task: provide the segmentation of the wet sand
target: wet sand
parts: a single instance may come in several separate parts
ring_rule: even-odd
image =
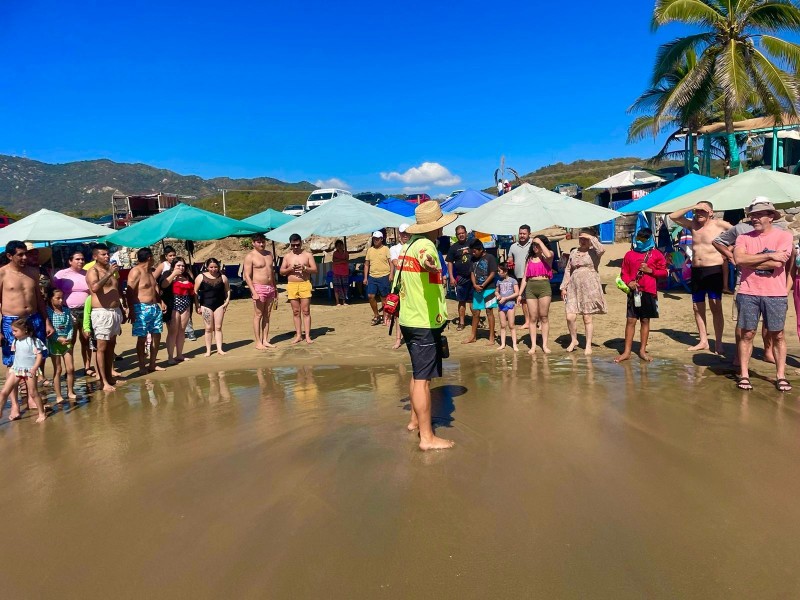
[[[736,393],[730,381],[698,361],[614,364],[606,358],[554,355],[546,359],[499,353],[448,361],[444,378],[434,383],[434,407],[439,434],[457,441],[454,451],[419,453],[416,435],[408,433],[406,353],[399,366],[277,367],[129,381],[115,394],[99,394],[37,427],[29,420],[0,426],[2,503],[7,509],[0,546],[7,560],[0,586],[4,598],[312,598],[791,598],[800,596],[800,516],[797,459],[800,442],[798,393],[780,395],[764,383],[748,394]]]

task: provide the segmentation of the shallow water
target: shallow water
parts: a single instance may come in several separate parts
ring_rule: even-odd
[[[800,407],[797,394],[781,396],[763,380],[751,394],[735,393],[732,382],[702,366],[618,364],[569,356],[535,360],[509,354],[446,364],[445,378],[434,382],[434,404],[439,434],[457,441],[455,450],[428,454],[416,450],[416,435],[406,433],[408,375],[404,367],[305,367],[211,374],[167,383],[131,380],[115,396],[98,396],[37,426],[29,419],[0,426],[2,505],[7,507],[0,547],[6,559],[0,584],[1,597],[128,598],[409,598],[795,598],[800,596],[800,514],[797,469],[800,452]]]

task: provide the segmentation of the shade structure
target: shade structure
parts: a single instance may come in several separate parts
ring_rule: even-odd
[[[108,235],[110,230],[105,227],[53,211],[46,209],[42,209],[0,230],[0,246],[5,246],[9,241],[14,240],[37,242],[51,242],[96,239]]]
[[[292,215],[288,215],[270,208],[262,212],[250,216],[242,220],[242,222],[259,227],[264,232],[274,229],[286,223],[293,221],[296,217]]]
[[[445,228],[445,234],[454,235],[456,225],[464,225],[466,228],[496,235],[517,235],[520,225],[528,224],[534,232],[554,226],[573,228],[593,226],[620,216],[619,212],[556,193],[524,182],[522,185],[503,195],[463,215],[453,224]]]
[[[620,209],[621,212],[630,214],[641,212],[651,212],[653,207],[688,193],[705,187],[717,182],[717,179],[696,174],[689,174],[676,180],[657,189],[643,197],[630,203]]]
[[[442,211],[446,213],[465,213],[479,207],[496,198],[496,197],[481,191],[471,189],[467,189],[441,204]]]
[[[711,202],[715,211],[720,211],[745,208],[758,196],[764,196],[777,205],[788,205],[800,202],[800,176],[759,168],[757,168],[717,182],[713,184],[652,207],[651,212],[668,213],[693,206],[701,201]]]
[[[384,200],[376,204],[377,207],[406,217],[414,217],[415,211],[417,205],[402,199],[391,197],[389,197]]]
[[[371,232],[386,227],[397,227],[408,220],[408,218],[368,204],[349,195],[340,195],[330,200],[323,205],[308,212],[288,223],[266,233],[266,237],[277,242],[287,243],[291,234],[298,233],[304,240],[312,235],[327,237],[342,237]]]
[[[620,172],[592,185],[588,189],[617,189],[644,186],[666,181],[662,178],[642,169],[632,168]]]
[[[114,244],[132,247],[148,246],[167,238],[198,241],[219,239],[233,235],[248,235],[264,231],[259,227],[181,203],[176,206],[116,232],[106,237],[105,240]]]

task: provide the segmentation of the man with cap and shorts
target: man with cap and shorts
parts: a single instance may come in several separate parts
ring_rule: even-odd
[[[413,373],[410,385],[411,419],[407,427],[411,431],[419,429],[420,450],[447,449],[453,447],[453,442],[434,435],[431,417],[431,402],[430,383],[432,378],[441,377],[443,356],[442,331],[447,322],[447,310],[442,278],[442,266],[435,243],[442,234],[442,229],[456,219],[456,214],[443,215],[438,202],[424,202],[415,209],[416,223],[407,228],[407,232],[412,235],[399,258],[400,266],[395,275],[394,285],[400,289],[399,325],[410,355]]]
[[[318,273],[318,268],[311,253],[302,249],[302,239],[299,234],[293,233],[290,237],[290,252],[284,256],[280,269],[280,274],[288,277],[286,290],[292,309],[296,335],[292,343],[296,344],[303,340],[303,328],[305,332],[305,340],[308,345],[313,343],[310,334],[311,317],[310,312],[310,301],[313,289],[310,279],[311,275]]]
[[[740,372],[737,387],[742,390],[753,390],[748,371],[752,352],[754,335],[761,317],[764,322],[764,326],[770,339],[776,366],[775,388],[782,392],[791,391],[792,386],[785,377],[786,351],[784,328],[787,309],[787,267],[794,258],[793,238],[791,233],[773,226],[773,222],[781,217],[766,197],[757,197],[745,211],[754,231],[738,236],[734,250],[735,263],[741,271],[741,283],[736,300],[738,308],[738,325],[741,330],[741,339],[738,345]]]
[[[245,257],[243,268],[243,278],[251,292],[254,307],[253,326],[255,349],[262,350],[275,347],[269,341],[269,328],[270,314],[273,306],[277,306],[277,293],[274,276],[274,257],[266,248],[266,239],[263,234],[259,233],[252,236],[253,248]]]
[[[373,314],[372,325],[380,325],[383,321],[379,314],[376,296],[380,296],[382,303],[390,291],[390,283],[389,276],[391,272],[391,261],[389,248],[384,243],[384,234],[380,231],[374,231],[372,235],[371,246],[367,249],[365,257],[363,283],[365,287]]]
[[[715,339],[713,352],[719,355],[723,354],[722,339],[724,327],[724,317],[722,303],[724,284],[723,256],[718,252],[713,243],[718,236],[732,227],[728,222],[714,217],[713,207],[710,202],[703,201],[694,206],[671,213],[669,219],[690,230],[692,238],[692,251],[691,282],[693,311],[699,334],[699,343],[686,349],[688,351],[710,350],[706,318],[706,295],[713,319]],[[685,217],[690,210],[693,214],[691,221]]]
[[[457,328],[460,332],[465,327],[466,305],[472,301],[473,285],[471,279],[471,269],[472,257],[470,245],[467,241],[467,229],[462,225],[458,225],[456,229],[457,242],[451,245],[448,251],[446,259],[450,281],[450,285],[454,288],[456,299],[458,303],[458,323]]]

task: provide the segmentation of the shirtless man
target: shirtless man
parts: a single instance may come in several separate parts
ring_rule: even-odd
[[[723,232],[731,228],[730,224],[723,220],[714,218],[713,207],[710,202],[703,201],[694,206],[671,213],[668,218],[692,231],[692,275],[691,279],[693,310],[700,338],[698,344],[688,347],[688,351],[710,350],[706,317],[705,297],[708,296],[713,321],[715,338],[714,353],[723,356],[722,340],[724,325],[724,318],[721,301],[724,285],[723,266],[724,258],[713,245],[713,241]],[[693,211],[693,217],[690,221],[685,216],[689,211]]]
[[[311,253],[302,249],[302,240],[299,234],[291,234],[290,239],[291,252],[285,256],[281,265],[280,274],[288,277],[287,294],[291,303],[296,333],[292,343],[297,345],[303,338],[301,323],[301,312],[302,314],[302,325],[305,330],[305,340],[307,344],[313,343],[310,336],[310,300],[312,293],[312,286],[310,280],[311,275],[317,273],[318,269]]]
[[[140,374],[144,375],[150,372],[166,370],[156,365],[158,349],[163,328],[163,314],[167,309],[160,297],[160,291],[153,272],[153,258],[152,251],[148,248],[143,248],[137,251],[137,265],[131,269],[128,279],[126,294],[131,317],[132,333],[137,339],[136,348]],[[146,360],[146,347],[148,333],[151,337],[151,345],[149,349],[149,367]]]
[[[92,301],[91,322],[97,343],[97,360],[98,372],[104,391],[115,391],[115,381],[113,371],[114,351],[116,343],[116,338],[121,332],[122,323],[127,320],[124,314],[118,280],[115,275],[119,270],[119,266],[115,263],[110,263],[109,249],[105,244],[99,244],[93,250],[94,266],[88,271],[86,279],[91,293]]]
[[[277,303],[277,293],[274,277],[273,255],[265,249],[266,239],[264,235],[259,233],[252,237],[253,249],[245,257],[243,269],[243,277],[251,292],[254,305],[253,328],[256,349],[263,350],[276,347],[269,341],[269,320],[272,307]]]
[[[47,338],[55,331],[47,316],[44,299],[39,288],[39,269],[27,266],[27,246],[21,241],[14,240],[6,244],[5,252],[10,263],[0,268],[0,312],[2,312],[2,326],[0,330],[0,343],[2,347],[2,363],[9,368],[13,362],[11,347],[14,337],[11,331],[11,324],[19,318],[26,317],[33,326],[36,337],[46,345]],[[12,408],[11,418],[14,419],[19,413],[16,397],[16,390],[13,391],[11,404]],[[47,351],[43,350],[43,358],[47,358]]]

